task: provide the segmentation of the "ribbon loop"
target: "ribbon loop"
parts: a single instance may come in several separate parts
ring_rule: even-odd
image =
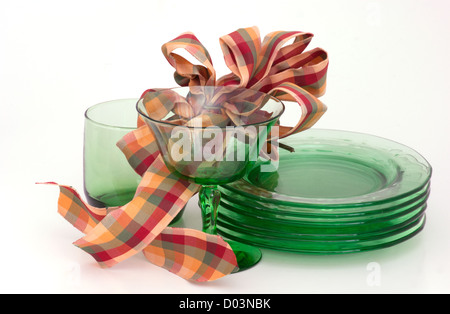
[[[216,75],[211,58],[207,50],[200,42],[195,35],[189,32],[186,32],[163,45],[161,49],[168,62],[177,70],[174,74],[175,81],[181,86],[209,85],[213,85],[216,79]],[[195,65],[173,51],[177,49],[184,49],[202,64],[199,65]]]
[[[297,124],[293,127],[279,126],[279,137],[282,138],[286,137],[292,134],[300,132],[309,128],[316,123],[325,112],[326,110],[326,106],[314,96],[303,89],[292,83],[287,82],[279,85],[271,90],[269,93],[279,98],[292,99],[296,101],[301,107],[301,116]]]
[[[248,28],[242,28],[220,38],[220,43],[224,56],[225,61],[232,73],[220,78],[215,84],[219,86],[230,86],[243,87],[271,94],[282,100],[296,102],[300,105],[302,112],[297,124],[293,127],[280,126],[280,137],[285,137],[311,127],[323,115],[327,108],[322,102],[316,99],[325,93],[326,83],[326,74],[328,66],[328,55],[323,49],[317,48],[304,52],[314,35],[310,33],[295,31],[278,31],[268,34],[261,43],[259,31],[255,26]],[[239,116],[247,116],[253,113],[258,107],[249,105],[245,106],[228,101],[221,105],[232,122],[236,124],[245,121]],[[192,47],[184,42],[181,46],[178,40],[171,41],[172,48],[181,47],[191,51],[196,51],[197,46],[202,47],[200,51],[207,51],[190,32],[188,36],[193,36],[196,40]],[[196,124],[206,126],[199,122],[203,117],[207,121],[211,121],[209,115],[204,115],[193,118]],[[181,35],[178,39],[183,37],[188,35]],[[190,126],[194,122],[187,122]],[[286,44],[292,39],[292,43]],[[191,80],[190,84],[195,81]]]
[[[226,64],[233,74],[236,79],[236,77],[240,80],[231,85],[237,85],[241,87],[246,87],[253,76],[258,64],[261,47],[260,37],[258,28],[254,27],[249,28],[242,28],[238,30],[220,38],[220,43]]]
[[[257,89],[254,85],[270,74],[272,67],[290,57],[301,54],[307,46],[312,38],[312,34],[299,32],[293,32],[280,31],[276,32],[272,32],[265,37],[263,42],[260,56],[258,62],[258,67],[254,76],[247,86]],[[287,42],[294,38],[294,43],[287,46],[284,46]]]

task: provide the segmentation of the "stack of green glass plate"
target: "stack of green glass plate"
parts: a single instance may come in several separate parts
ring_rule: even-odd
[[[343,131],[311,129],[284,139],[282,143],[293,148],[294,153],[280,148],[279,164],[259,160],[244,179],[219,187],[222,195],[218,221],[218,230],[224,237],[261,247],[307,253],[323,254],[346,253],[370,250],[387,247],[411,238],[423,229],[425,222],[425,211],[430,190],[431,166],[420,154],[410,148],[383,138],[365,134]]]

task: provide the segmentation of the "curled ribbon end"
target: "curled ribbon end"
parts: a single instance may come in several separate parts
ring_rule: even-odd
[[[97,253],[92,251],[88,245],[86,248],[86,241],[83,239],[79,239],[72,244],[81,249],[92,256],[101,268],[109,268],[117,264],[118,262],[117,260],[111,259],[105,259],[105,256],[102,256],[101,253]]]

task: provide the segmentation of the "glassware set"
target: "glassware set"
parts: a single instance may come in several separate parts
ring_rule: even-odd
[[[222,235],[235,252],[240,270],[244,270],[259,262],[262,248],[313,254],[336,254],[357,252],[388,247],[411,238],[423,229],[425,222],[425,212],[430,191],[431,166],[419,153],[401,144],[372,135],[347,131],[312,129],[279,140],[279,144],[292,150],[278,149],[278,158],[275,162],[260,154],[284,110],[281,100],[253,90],[253,105],[262,113],[248,116],[241,125],[192,125],[180,123],[173,110],[162,118],[156,118],[147,112],[143,98],[107,102],[88,108],[85,117],[84,172],[85,194],[92,205],[107,207],[124,205],[132,199],[141,178],[131,168],[116,145],[117,141],[135,127],[138,115],[153,132],[164,161],[169,170],[180,177],[200,184],[199,201],[204,232]],[[243,89],[224,89],[205,85],[201,90],[204,95],[202,102],[197,104],[201,114],[226,114],[221,104],[240,94],[245,95],[250,91]],[[186,99],[192,95],[190,87],[170,89]]]

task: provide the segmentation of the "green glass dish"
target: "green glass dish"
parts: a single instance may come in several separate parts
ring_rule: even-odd
[[[398,208],[402,208],[421,199],[427,198],[430,192],[430,185],[426,184],[422,189],[403,198],[389,202],[372,204],[361,204],[361,206],[355,206],[348,208],[344,212],[344,208],[326,208],[319,211],[311,210],[312,208],[296,206],[295,207],[284,204],[265,203],[261,201],[257,201],[249,200],[240,195],[224,193],[222,198],[224,203],[234,207],[236,211],[246,215],[255,215],[262,218],[273,219],[278,219],[293,222],[298,222],[320,224],[331,224],[338,223],[365,221],[378,218],[392,212]]]
[[[334,240],[324,239],[319,236],[315,239],[298,237],[294,239],[290,238],[281,238],[268,235],[262,235],[253,233],[249,233],[248,229],[242,229],[231,226],[219,219],[219,232],[226,235],[229,239],[239,238],[241,242],[248,243],[261,247],[278,250],[295,252],[307,254],[336,254],[353,253],[389,247],[410,239],[421,231],[424,227],[426,218],[423,214],[415,220],[406,225],[391,232],[385,233],[384,236],[379,236],[364,238],[357,237],[344,239],[335,238]]]
[[[313,223],[305,224],[299,223],[295,224],[282,221],[273,221],[266,219],[261,219],[257,217],[246,216],[230,213],[230,211],[224,210],[224,215],[221,216],[222,221],[225,221],[233,225],[249,229],[253,233],[269,234],[274,237],[287,238],[296,238],[300,235],[304,237],[309,237],[314,238],[319,235],[325,236],[330,240],[336,240],[339,238],[352,238],[356,236],[365,236],[377,234],[382,234],[395,229],[408,221],[413,217],[423,214],[426,208],[426,198],[413,206],[408,207],[405,211],[389,217],[372,221],[353,223],[329,225],[314,225]],[[223,207],[228,207],[225,203]]]
[[[268,161],[261,159],[243,179],[220,187],[222,196],[218,226],[219,233],[229,238],[238,237],[244,242],[263,247],[307,253],[332,254],[363,251],[390,246],[410,238],[421,230],[425,223],[425,212],[430,191],[431,166],[421,155],[404,145],[371,135],[335,130],[309,130],[282,140],[282,143],[293,148],[295,152],[281,150],[278,167],[269,172],[260,170],[262,165],[267,165]]]
[[[414,200],[398,207],[388,208],[371,217],[364,217],[364,219],[355,219],[324,220],[307,218],[303,219],[271,218],[258,215],[257,210],[250,211],[248,207],[239,207],[232,203],[227,203],[224,199],[222,204],[223,210],[220,217],[230,222],[233,221],[237,225],[241,225],[256,230],[269,230],[278,233],[293,233],[314,234],[318,233],[335,234],[352,234],[382,231],[394,227],[398,224],[406,220],[412,215],[425,209],[428,195]]]
[[[343,213],[353,207],[375,204],[402,198],[423,188],[429,181],[431,177],[431,166],[419,153],[404,145],[377,136],[347,131],[311,129],[281,140],[282,143],[296,149],[293,153],[280,148],[280,161],[277,169],[272,172],[260,172],[261,166],[269,163],[263,159],[250,170],[246,178],[221,187],[221,193],[241,195],[250,200],[320,209],[333,208],[333,213],[341,209]]]

